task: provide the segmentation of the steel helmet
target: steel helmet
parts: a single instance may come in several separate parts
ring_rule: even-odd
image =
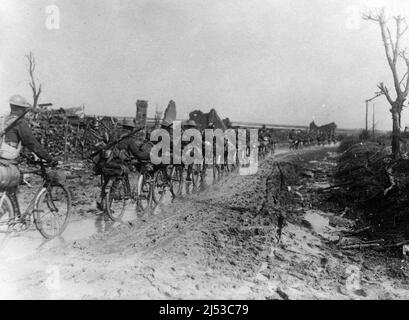
[[[197,127],[196,122],[193,120],[188,120],[184,125],[188,127]]]
[[[13,95],[9,100],[10,105],[13,105],[21,107],[28,108],[32,106],[27,102],[27,100],[25,98],[20,95],[16,94],[17,95]]]
[[[163,120],[161,124],[161,126],[167,128],[172,126],[173,124],[173,123],[166,121],[168,120]]]
[[[122,126],[125,127],[130,127],[134,128],[136,127],[135,120],[133,119],[126,119],[126,117],[123,121]]]

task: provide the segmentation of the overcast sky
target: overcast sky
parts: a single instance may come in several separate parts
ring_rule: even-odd
[[[149,100],[149,115],[153,115],[156,107],[163,111],[171,98],[176,102],[178,118],[187,118],[188,113],[196,108],[206,111],[214,107],[221,116],[238,121],[307,125],[313,118],[319,124],[335,121],[339,127],[348,128],[364,127],[365,99],[373,97],[378,82],[392,83],[380,39],[380,34],[377,25],[359,20],[359,13],[369,2],[373,7],[385,4],[391,9],[405,13],[409,6],[408,1],[301,0],[128,0],[88,0],[34,1],[2,0],[0,8],[0,93],[1,111],[7,110],[9,96],[19,93],[32,100],[24,55],[31,50],[37,59],[37,75],[43,86],[40,102],[52,102],[56,106],[70,107],[85,104],[87,114],[134,115],[136,99]],[[388,129],[392,126],[387,104],[382,96],[376,101],[377,128]],[[60,13],[60,29],[47,29],[46,20],[46,7],[50,5],[57,5]],[[402,122],[409,124],[409,109]],[[409,36],[403,44],[409,45]]]

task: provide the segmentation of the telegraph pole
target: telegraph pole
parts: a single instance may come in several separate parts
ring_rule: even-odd
[[[365,123],[365,129],[367,133],[368,131],[368,103],[381,95],[382,95],[381,93],[377,93],[375,96],[366,100],[365,99],[366,106]]]

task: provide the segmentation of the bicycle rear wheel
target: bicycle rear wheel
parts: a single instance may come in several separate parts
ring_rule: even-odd
[[[34,205],[34,219],[37,230],[41,233],[44,238],[51,239],[62,234],[68,224],[71,213],[71,195],[67,188],[59,184],[51,185],[42,189],[37,196]]]
[[[171,179],[171,192],[174,198],[175,197],[181,196],[182,192],[183,182],[183,167],[179,166],[173,166],[170,177]]]
[[[107,192],[105,197],[106,207],[105,205],[107,215],[114,221],[120,221],[126,210],[126,209],[130,202],[130,197],[128,188],[126,180],[124,177],[114,177],[109,180],[107,186]]]
[[[182,194],[184,191],[186,195],[192,194],[196,189],[196,184],[197,180],[195,174],[194,176],[193,168],[194,170],[193,165],[187,165],[184,169],[182,173],[183,177],[182,181],[185,183],[182,183]],[[189,174],[190,171],[190,176]],[[184,189],[183,187],[184,184]]]
[[[219,164],[213,164],[213,169],[212,167],[213,173],[213,182],[215,182],[220,178],[221,174],[221,165]]]
[[[147,173],[142,173],[139,178],[138,183],[137,208],[138,206],[138,216],[141,217],[148,211],[149,211],[152,200],[152,180],[151,176]]]
[[[204,172],[203,165],[199,164],[194,164],[192,170],[192,178],[193,184],[195,187],[195,189],[199,189],[201,187],[204,182]]]

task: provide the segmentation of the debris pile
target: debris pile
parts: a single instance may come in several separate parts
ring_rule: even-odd
[[[227,128],[226,123],[228,124],[226,119],[225,121],[220,118],[215,109],[211,109],[208,113],[203,113],[202,111],[198,110],[192,111],[194,112],[189,113],[189,116],[190,120],[194,120],[198,126],[199,130],[202,130],[207,129],[210,123],[213,123],[216,129],[226,130]]]
[[[30,124],[34,134],[41,144],[45,146],[50,154],[62,160],[87,158],[85,157],[94,150],[94,144],[102,140],[105,133],[111,131],[117,124],[117,120],[110,117],[105,117],[98,119],[95,117],[86,117],[80,118],[79,116],[70,113],[63,109],[57,110],[41,110],[28,116]]]
[[[339,158],[336,175],[337,183],[337,196],[339,202],[359,213],[356,217],[364,224],[369,224],[375,227],[378,231],[390,229],[394,232],[399,232],[407,229],[409,216],[407,210],[409,202],[409,160],[405,159],[392,160],[389,150],[383,146],[379,144],[371,142],[362,142],[353,145],[343,152]]]
[[[69,123],[68,119],[64,113],[46,111],[42,111],[31,115],[32,118],[29,122],[32,128],[34,134],[41,144],[46,147],[50,154],[57,157],[62,157],[66,153],[75,154],[78,149],[78,144],[79,140],[75,138],[80,135],[80,127],[72,125]]]

